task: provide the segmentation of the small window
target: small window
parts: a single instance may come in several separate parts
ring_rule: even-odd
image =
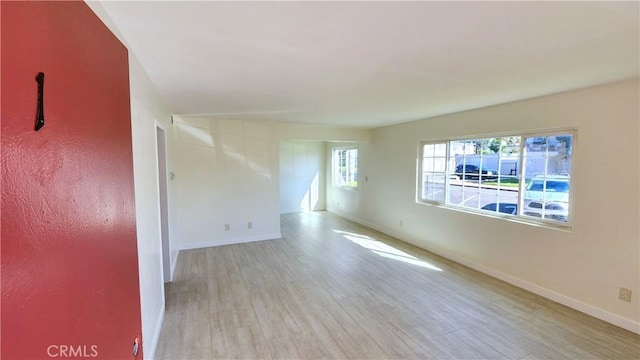
[[[357,188],[358,184],[358,174],[357,170],[358,160],[358,152],[357,148],[337,148],[333,150],[333,170],[332,168],[333,175],[333,186],[352,188]]]
[[[511,136],[462,139],[422,143],[420,149],[418,202],[440,204],[484,213],[491,212],[505,216],[514,216],[533,222],[542,222],[566,227],[569,223],[570,215],[571,162],[574,136],[572,132],[552,134],[516,135]]]

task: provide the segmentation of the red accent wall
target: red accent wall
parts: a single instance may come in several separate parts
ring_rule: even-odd
[[[64,352],[78,358],[131,359],[134,338],[141,335],[141,324],[135,217],[127,50],[83,2],[11,2],[1,1],[1,192],[1,359],[41,359]],[[37,83],[34,78],[40,70],[45,73],[44,103],[45,125],[39,132],[34,131],[37,102]]]

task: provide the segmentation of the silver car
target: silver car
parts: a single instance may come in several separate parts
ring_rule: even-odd
[[[569,210],[569,198],[570,180],[569,176],[561,175],[549,175],[545,176],[537,176],[532,179],[525,189],[524,200],[524,210],[522,214],[535,217],[554,220],[563,222],[567,222]]]

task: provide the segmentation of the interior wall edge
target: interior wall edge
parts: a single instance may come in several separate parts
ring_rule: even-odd
[[[150,354],[149,358],[154,360],[157,349],[161,333],[162,326],[164,321],[165,310],[165,306],[163,306],[158,313],[156,327],[154,331],[153,336],[151,344],[148,348],[151,355]]]

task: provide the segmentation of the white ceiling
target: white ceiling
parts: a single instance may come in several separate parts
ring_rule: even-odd
[[[101,3],[175,114],[208,114],[219,117],[239,119],[264,119],[305,123],[374,127],[413,120],[639,76],[639,2],[270,2],[106,2]]]

